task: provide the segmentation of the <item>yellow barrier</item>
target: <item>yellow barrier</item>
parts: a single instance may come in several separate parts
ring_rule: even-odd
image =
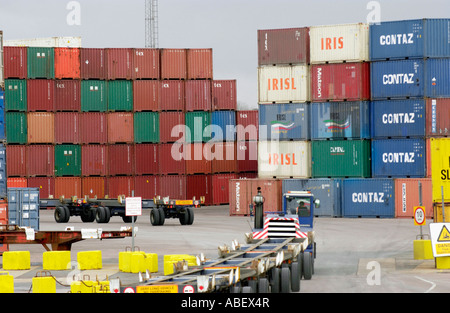
[[[0,293],[14,293],[14,277],[7,272],[3,271],[4,272],[0,272]]]
[[[420,239],[422,240],[414,240],[413,243],[414,255],[414,259],[419,260],[430,260],[434,258],[432,248],[431,240],[426,240]]]
[[[30,252],[28,251],[8,251],[3,253],[3,269],[8,270],[26,270],[30,269]]]
[[[157,254],[151,253],[147,253],[140,251],[134,251],[136,252],[128,251],[119,252],[119,270],[123,272],[133,273],[146,272],[147,270],[150,272],[158,272],[158,258]]]
[[[69,251],[47,251],[43,253],[43,269],[46,270],[65,270],[70,269],[71,256],[71,252]]]
[[[33,293],[56,293],[56,282],[54,278],[50,276],[48,277],[33,277],[32,282],[32,289]]]
[[[450,269],[450,257],[446,256],[448,257],[439,257],[435,258],[436,269]]]
[[[86,251],[78,252],[77,255],[77,261],[79,265],[79,269],[82,270],[98,269],[102,269],[102,253],[99,249],[94,251]]]
[[[188,262],[188,266],[193,266],[197,265],[196,257],[191,255],[183,254],[179,255],[164,255],[164,275],[169,275],[174,273],[173,264],[184,260]]]

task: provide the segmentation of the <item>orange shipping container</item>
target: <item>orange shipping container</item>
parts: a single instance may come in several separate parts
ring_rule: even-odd
[[[184,150],[185,154],[184,154],[186,162],[185,161],[186,170],[186,174],[210,174],[212,169],[212,158],[210,146],[208,143],[192,143],[188,144],[185,144]]]
[[[400,178],[395,180],[395,216],[399,218],[403,217],[410,218],[414,218],[414,207],[419,205],[419,181],[422,183],[422,204],[425,208],[426,217],[429,218],[433,217],[432,183],[431,178]]]
[[[107,114],[108,126],[108,143],[133,143],[134,139],[134,130],[133,113],[129,112],[116,112]]]
[[[186,56],[187,54],[187,79],[213,79],[213,53],[211,48],[207,49],[187,49]]]
[[[133,107],[134,111],[138,112],[143,111],[159,111],[159,98],[158,94],[159,92],[160,82],[155,80],[134,80],[133,83]]]
[[[46,143],[53,144],[55,141],[55,132],[54,113],[48,112],[30,112],[27,114],[28,136],[28,143]]]
[[[7,178],[7,184],[8,188],[26,188],[27,186],[27,179],[25,178]]]
[[[80,48],[54,48],[55,62],[55,78],[58,79],[69,78],[74,79],[78,79],[81,77],[80,72]]]
[[[73,196],[77,196],[79,198],[83,197],[82,196],[81,177],[56,177],[55,180],[55,198],[59,198],[63,196],[65,197],[63,198],[69,198]]]
[[[83,177],[81,182],[82,184],[82,193],[83,197],[87,196],[90,198],[96,198],[103,199],[105,196],[105,177]]]
[[[160,49],[161,74],[161,79],[186,79],[187,75],[187,64],[186,49]]]

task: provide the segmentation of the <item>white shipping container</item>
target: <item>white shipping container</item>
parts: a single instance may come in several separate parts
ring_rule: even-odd
[[[311,178],[311,141],[277,141],[258,141],[258,176],[261,178]]]
[[[304,65],[284,66],[263,66],[258,68],[258,88],[259,92],[258,101],[260,104],[281,103],[300,103],[310,101],[310,80],[309,65]]]
[[[369,25],[364,23],[358,23],[352,24],[331,25],[310,27],[310,60],[311,64],[324,63],[328,62],[333,63],[344,62],[356,62],[369,61]]]
[[[25,39],[11,40],[5,40],[4,43],[5,46],[19,46],[36,47],[59,48],[81,48],[81,37],[46,37],[44,38]]]

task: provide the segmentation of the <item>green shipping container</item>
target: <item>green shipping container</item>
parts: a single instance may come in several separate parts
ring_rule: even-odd
[[[28,77],[29,79],[38,78],[55,79],[54,54],[54,49],[49,47],[27,47],[27,61]]]
[[[197,111],[193,112],[185,112],[185,123],[186,127],[185,134],[185,142],[189,143],[192,142],[206,142],[211,140],[211,131],[210,127],[211,121],[211,113],[203,111]]]
[[[19,79],[6,79],[5,82],[5,111],[16,111],[27,112],[27,80]]]
[[[330,178],[359,177],[364,178],[371,177],[371,151],[370,140],[319,140],[315,141],[312,141],[312,178]]]
[[[10,144],[27,144],[27,117],[26,113],[22,112],[5,112],[5,124],[7,143]]]
[[[55,149],[55,176],[81,176],[81,146],[77,145],[56,145],[54,151]]]
[[[107,97],[106,82],[98,80],[82,80],[81,83],[81,110],[84,112],[107,112]]]
[[[134,143],[159,143],[160,136],[159,127],[159,113],[155,112],[135,112],[134,115]]]
[[[107,85],[108,93],[108,111],[124,111],[129,112],[133,111],[133,99],[132,82],[123,80],[117,80],[113,81],[108,81]]]

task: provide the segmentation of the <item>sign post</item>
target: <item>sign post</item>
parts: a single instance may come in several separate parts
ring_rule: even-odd
[[[131,216],[132,218],[132,250],[134,253],[134,246],[135,228],[134,226],[135,216],[139,216],[142,215],[142,201],[141,197],[134,197],[134,190],[132,193],[133,197],[129,197],[125,199],[126,203],[125,204],[125,215],[127,216]]]

